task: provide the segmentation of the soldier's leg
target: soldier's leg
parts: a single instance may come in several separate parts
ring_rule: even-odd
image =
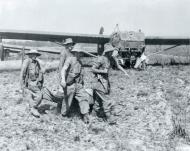
[[[89,98],[87,91],[86,93],[85,89],[81,88],[79,89],[77,89],[76,92],[75,97],[79,104],[80,110],[82,115],[83,114],[89,113],[89,105],[88,96]]]
[[[38,86],[37,81],[29,81],[28,86],[28,90],[29,90],[31,94],[32,100],[30,99],[32,101],[28,102],[30,103],[30,106],[32,106],[36,108],[38,107],[42,100],[42,94],[41,90],[42,86]]]
[[[97,103],[95,103],[96,105],[98,102],[99,107],[99,113],[101,117],[105,120],[106,120],[111,124],[116,123],[116,121],[115,114],[116,116],[115,109],[115,103],[108,97],[109,96],[104,93],[105,92],[99,91],[95,91],[95,95],[97,102]]]
[[[78,85],[76,88],[76,92],[75,97],[79,104],[81,115],[82,113],[83,119],[86,124],[89,123],[89,107],[90,109],[89,105],[89,101],[88,98],[89,100],[89,95],[86,91],[82,86],[83,85]]]
[[[95,90],[94,90],[94,95],[93,96],[95,101],[93,109],[94,109],[98,116],[104,119],[105,121],[106,119],[106,115],[104,110],[102,96],[101,95],[103,94],[97,92],[99,91]]]
[[[33,92],[34,106],[35,108],[39,108],[37,107],[41,104],[42,100],[42,94],[41,90],[36,91],[34,94]]]
[[[41,93],[39,92],[28,90],[27,91],[27,99],[29,103],[29,109],[31,114],[36,117],[40,117],[40,113],[38,111],[38,106],[41,102]]]
[[[73,85],[67,86],[64,90],[64,96],[65,96],[62,102],[62,106],[61,111],[62,116],[67,116],[69,113],[72,102],[75,94],[76,88],[75,89],[75,84],[71,84]]]
[[[88,88],[90,89],[85,89],[85,90],[87,93],[87,98],[89,105],[89,112],[90,114],[93,110],[93,107],[95,103],[95,101],[93,97],[93,89]]]

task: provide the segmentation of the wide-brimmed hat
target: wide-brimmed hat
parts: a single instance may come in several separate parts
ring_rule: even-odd
[[[31,50],[25,54],[27,55],[34,54],[38,56],[40,56],[42,54],[38,52],[38,50],[33,49]]]
[[[68,38],[64,40],[62,44],[65,45],[69,44],[73,44],[74,45],[75,44],[72,39],[73,38]]]

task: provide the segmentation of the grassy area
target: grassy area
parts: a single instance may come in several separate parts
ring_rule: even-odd
[[[170,49],[167,49],[173,46],[147,46],[146,51],[146,55],[149,56],[149,64],[154,65],[168,65],[185,64],[190,64],[190,48],[189,46],[181,45],[183,46],[178,46],[174,48]]]

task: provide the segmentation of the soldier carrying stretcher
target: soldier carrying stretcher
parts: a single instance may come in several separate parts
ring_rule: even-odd
[[[113,49],[111,50],[105,50],[102,55],[97,58],[92,67],[92,72],[94,76],[92,80],[91,81],[91,86],[90,88],[86,90],[91,96],[93,101],[88,101],[91,102],[90,105],[90,107],[91,105],[99,117],[101,117],[106,121],[107,121],[111,124],[115,124],[116,122],[115,117],[118,113],[116,110],[115,106],[115,102],[112,100],[111,100],[109,96],[110,92],[109,72],[110,68],[110,59]]]
[[[66,58],[66,59],[61,71],[61,83],[60,83],[64,91],[64,95],[65,97],[62,103],[62,105],[61,112],[62,116],[68,116],[70,112],[71,105],[73,101],[74,97],[77,100],[80,108],[81,113],[83,116],[84,122],[87,123],[89,122],[89,115],[88,117],[89,112],[89,108],[88,97],[83,85],[84,85],[83,77],[82,72],[82,65],[79,59],[80,59],[80,50],[74,48],[70,50],[70,56]]]
[[[41,55],[37,50],[31,50],[25,54],[29,56],[28,57],[26,60],[24,60],[21,71],[20,80],[21,88],[22,90],[26,90],[27,94],[27,98],[29,102],[29,105],[31,114],[35,116],[36,117],[40,117],[40,115],[38,111],[38,107],[41,102],[42,98],[42,91],[44,80],[43,73],[44,71],[41,66],[40,63],[39,59],[36,58]]]

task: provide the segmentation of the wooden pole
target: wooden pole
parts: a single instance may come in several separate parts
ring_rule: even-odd
[[[22,63],[23,63],[25,55],[25,47],[23,47],[22,50]]]
[[[3,56],[5,55],[4,52],[2,40],[2,38],[0,38],[0,57],[1,61],[4,61],[5,57]]]

